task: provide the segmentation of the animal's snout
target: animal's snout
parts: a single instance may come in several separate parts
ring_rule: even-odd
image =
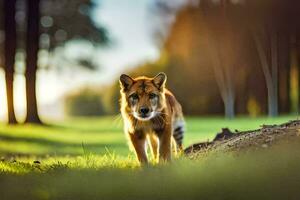
[[[149,113],[150,109],[146,107],[141,107],[140,109],[140,113],[144,115],[147,115]]]

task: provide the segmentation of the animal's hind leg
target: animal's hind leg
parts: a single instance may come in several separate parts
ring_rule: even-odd
[[[175,140],[173,136],[171,139],[171,142],[172,150],[175,156],[177,155],[179,149],[178,148],[176,140]]]
[[[159,141],[156,135],[152,134],[148,136],[148,141],[150,145],[149,144],[153,158],[156,161],[158,161],[158,151]]]

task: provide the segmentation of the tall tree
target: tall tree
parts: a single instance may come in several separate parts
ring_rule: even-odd
[[[230,119],[235,117],[235,88],[236,66],[238,62],[237,57],[238,53],[235,43],[239,42],[234,25],[232,14],[234,13],[228,0],[221,0],[219,5],[211,5],[208,1],[203,1],[200,5],[201,11],[203,15],[206,22],[205,25],[206,31],[207,45],[208,51],[209,49],[213,70],[215,75],[215,79],[218,85],[222,100],[223,100],[225,113],[225,117]]]
[[[261,64],[262,70],[264,74],[268,93],[268,114],[271,118],[278,115],[278,64],[277,33],[272,32],[274,33],[271,34],[270,44],[268,48],[264,47],[267,45],[263,45],[263,41],[258,33],[253,33],[254,40],[257,50]],[[268,49],[271,51],[270,56],[268,56]]]
[[[4,27],[5,31],[4,52],[4,58],[5,60],[4,65],[6,85],[7,101],[7,105],[8,123],[11,124],[16,124],[17,122],[15,115],[14,106],[14,96],[13,91],[14,69],[15,57],[16,49],[16,27],[15,16],[16,4],[16,0],[5,0],[3,8],[4,8]]]
[[[278,54],[278,58],[279,76],[279,81],[278,79],[279,85],[279,112],[282,113],[286,113],[284,114],[291,112],[291,108],[290,103],[291,105],[291,100],[290,96],[291,90],[290,91],[291,86],[290,82],[291,64],[290,59],[291,55],[290,51],[291,47],[291,43],[289,35],[285,33],[280,33],[278,39],[278,50],[279,50]]]
[[[245,16],[251,23],[248,25],[253,29],[251,30],[254,40],[254,42],[261,65],[265,80],[268,93],[268,115],[272,117],[278,115],[279,111],[288,113],[290,101],[289,81],[290,82],[290,35],[295,31],[297,26],[294,21],[298,16],[298,8],[297,10],[298,3],[291,0],[281,1],[280,0],[252,1],[249,0],[245,2],[244,10]]]
[[[187,86],[198,92],[193,94],[185,94],[185,96],[190,95],[188,99],[183,101],[186,112],[196,114],[207,114],[211,112],[219,113],[223,112],[227,118],[234,118],[237,101],[237,94],[243,87],[239,83],[245,80],[245,72],[240,73],[244,67],[244,43],[241,42],[243,30],[239,25],[236,20],[238,5],[234,4],[229,1],[221,1],[201,0],[198,4],[192,3],[183,8],[178,11],[175,22],[172,25],[165,43],[165,49],[170,61],[175,63],[180,67],[185,67],[182,71],[181,76],[185,74],[188,78],[193,84]],[[164,4],[159,3],[162,8],[162,12],[168,13],[169,7],[165,8]],[[170,71],[174,70],[174,64],[170,64]],[[205,74],[205,77],[198,74]],[[186,88],[188,83],[184,83]],[[181,84],[177,84],[177,88]]]
[[[297,97],[298,103],[298,108],[297,113],[300,113],[300,34],[299,32],[299,37],[297,41],[298,49],[297,60],[295,64],[297,64],[298,76],[298,99]]]
[[[219,44],[216,38],[213,38],[211,32],[209,33],[211,34],[207,34],[207,42],[210,43],[206,46],[208,47],[212,63],[212,67],[214,71],[215,77],[216,82],[217,82],[220,94],[224,104],[224,107],[225,117],[230,119],[234,118],[235,114],[234,104],[235,102],[235,97],[234,78],[233,74],[234,70],[231,62],[228,62],[222,55]]]
[[[40,17],[39,10],[39,6],[40,0],[27,0],[28,15],[27,20],[26,48],[26,69],[25,73],[26,85],[26,97],[27,113],[25,121],[27,123],[41,123],[38,113],[36,93],[36,82],[37,62],[39,46],[39,38],[40,34],[39,27],[39,21]]]
[[[38,0],[27,0],[28,16],[27,20],[26,55],[27,53],[26,62],[26,70],[25,74],[26,80],[27,116],[25,123],[41,123],[38,113],[38,110],[36,94],[36,74],[38,69],[37,62],[38,57],[40,33],[43,33],[43,38],[47,37],[46,41],[47,45],[43,45],[40,47],[50,51],[55,51],[57,46],[61,46],[68,41],[73,40],[85,40],[90,41],[94,44],[106,44],[108,40],[106,29],[98,24],[93,23],[90,17],[90,8],[95,5],[89,0],[60,1]],[[78,62],[79,62],[81,66],[94,69],[93,63],[88,61],[84,61],[84,58],[80,58]],[[39,27],[39,22],[41,22],[42,27]],[[42,45],[45,42],[41,39]],[[77,23],[74,25],[74,20]]]

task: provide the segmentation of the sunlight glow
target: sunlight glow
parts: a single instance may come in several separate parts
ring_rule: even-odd
[[[25,80],[23,76],[21,75],[15,75],[14,86],[14,97],[15,111],[17,119],[21,121],[24,119],[25,115],[26,102],[25,99]],[[3,69],[1,69],[0,74],[0,121],[6,121],[7,119],[7,105],[6,92],[5,81],[5,77]]]
[[[15,112],[17,120],[22,121],[25,119],[26,111],[26,106],[25,87],[25,78],[23,75],[17,74],[19,75],[15,75],[14,80],[14,100]]]
[[[42,117],[50,117],[55,116],[55,119],[64,116],[64,96],[67,92],[72,91],[85,86],[96,87],[100,88],[103,84],[108,85],[117,79],[120,73],[129,68],[143,62],[156,60],[159,56],[160,51],[156,44],[153,42],[153,38],[149,31],[149,26],[147,25],[150,0],[132,1],[103,0],[100,5],[98,3],[92,14],[92,18],[96,24],[103,25],[109,30],[111,36],[116,43],[108,48],[90,49],[81,43],[70,43],[58,53],[59,56],[53,57],[49,61],[47,52],[43,51],[39,52],[39,69],[37,73],[37,99],[39,108],[39,112]],[[24,52],[16,54],[16,74],[14,84],[14,99],[16,116],[21,122],[25,115],[26,108],[25,93],[24,65],[25,57]],[[90,71],[74,68],[73,64],[68,68],[65,63],[61,61],[61,55],[72,53],[81,53],[82,49],[91,51],[95,51],[96,63],[100,66],[98,70],[91,73]],[[7,115],[7,109],[4,72],[0,68],[0,121],[6,121]],[[51,69],[46,69],[49,65]]]
[[[0,121],[6,121],[7,117],[7,111],[6,94],[5,81],[4,72],[2,68],[0,68]]]

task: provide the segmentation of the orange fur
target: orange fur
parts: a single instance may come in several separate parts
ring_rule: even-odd
[[[183,116],[181,106],[171,92],[165,88],[166,77],[165,73],[161,73],[153,78],[143,77],[132,78],[126,75],[122,75],[120,78],[121,92],[121,111],[124,122],[124,129],[125,133],[128,137],[129,141],[135,152],[138,160],[142,163],[148,163],[147,152],[147,143],[151,148],[152,155],[156,161],[167,161],[171,160],[172,146],[177,145],[173,138],[174,124],[179,120],[183,122]],[[178,149],[174,146],[175,152]]]

